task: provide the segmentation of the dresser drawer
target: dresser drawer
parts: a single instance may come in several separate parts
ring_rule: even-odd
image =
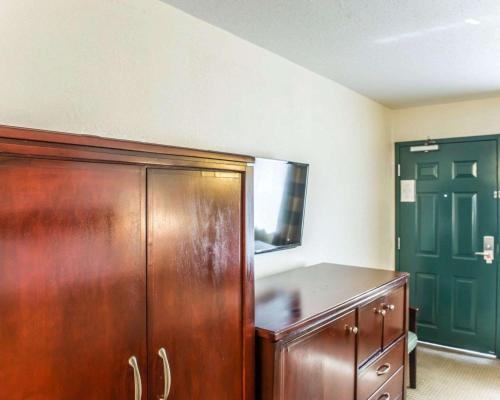
[[[367,400],[401,400],[403,395],[404,373],[404,368],[400,367],[396,374],[389,380],[372,396]]]
[[[403,366],[405,355],[405,342],[403,337],[392,347],[386,352],[385,352],[373,362],[368,365],[359,371],[358,375],[357,394],[357,400],[366,400],[380,387],[393,376],[398,369]]]

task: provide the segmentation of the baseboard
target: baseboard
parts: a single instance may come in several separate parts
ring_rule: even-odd
[[[496,359],[497,357],[496,355],[468,350],[453,347],[449,346],[441,345],[433,343],[421,341],[418,341],[419,346],[421,346],[438,349],[443,350],[450,352],[467,355],[484,358],[492,359]]]

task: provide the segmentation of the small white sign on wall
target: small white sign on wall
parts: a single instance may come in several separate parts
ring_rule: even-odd
[[[400,199],[401,202],[415,202],[416,200],[416,181],[414,180],[401,180],[400,183],[401,190]]]

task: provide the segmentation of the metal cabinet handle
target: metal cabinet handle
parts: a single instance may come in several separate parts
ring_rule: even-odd
[[[357,335],[359,331],[359,328],[355,326],[353,326],[345,325],[345,330],[350,334],[352,334]]]
[[[391,398],[391,397],[390,393],[386,393],[388,392],[384,393],[377,399],[380,400],[390,400]]]
[[[136,357],[132,356],[129,360],[129,365],[133,368],[134,374],[135,396],[135,400],[141,400],[142,396],[142,384],[140,372],[138,362]]]
[[[384,310],[392,311],[396,310],[394,309],[396,308],[394,304],[384,304],[383,307]]]
[[[167,400],[168,397],[170,392],[171,386],[171,372],[166,351],[164,348],[160,348],[158,352],[158,354],[162,360],[163,361],[164,377],[164,392],[163,397],[160,398],[160,400]]]
[[[375,313],[380,315],[385,316],[387,312],[385,311],[387,310],[379,309],[375,308],[374,311]]]
[[[389,363],[385,363],[387,364],[384,364],[377,369],[377,376],[379,376],[387,374],[391,369],[391,364]]]

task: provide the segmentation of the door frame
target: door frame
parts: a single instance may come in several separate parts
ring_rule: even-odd
[[[398,174],[398,166],[400,163],[400,150],[404,147],[422,145],[428,142],[427,140],[414,140],[410,141],[395,142],[395,163],[394,167],[395,185],[395,239],[394,243],[395,261],[395,269],[400,272],[400,253],[398,247],[398,239],[400,236],[400,180]],[[495,351],[496,357],[500,359],[500,270],[499,255],[500,233],[500,204],[497,208],[497,232],[495,254],[495,263],[497,270],[497,285],[496,314]],[[496,141],[497,159],[497,190],[500,190],[500,134],[492,134],[490,135],[485,135],[445,138],[441,139],[432,139],[432,144],[462,143],[492,140]]]

